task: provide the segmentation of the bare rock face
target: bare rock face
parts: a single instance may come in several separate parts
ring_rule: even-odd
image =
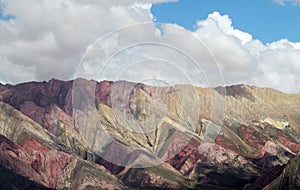
[[[1,165],[8,169],[15,171],[16,173],[29,179],[32,179],[47,188],[56,189],[66,188],[71,189],[78,189],[90,186],[96,187],[100,187],[104,189],[122,189],[123,186],[116,177],[112,176],[105,168],[85,161],[66,153],[55,150],[50,150],[43,146],[33,139],[29,139],[25,141],[22,147],[9,140],[3,136],[0,136],[0,143],[1,157],[0,161]]]
[[[283,171],[280,175],[279,177],[278,177],[274,180],[268,185],[263,188],[267,190],[270,189],[299,189],[300,187],[300,157],[298,156],[296,156],[296,157],[290,160]]]
[[[51,188],[55,188],[57,181],[61,174],[64,167],[68,162],[71,156],[65,153],[54,150],[50,150],[42,146],[34,140],[32,142],[28,141],[24,148],[17,145],[5,138],[6,137],[1,136],[0,142],[1,152],[1,164],[8,168],[13,170],[23,176],[27,176],[28,178],[33,179],[38,182],[47,187]]]
[[[185,85],[178,85],[171,87],[158,87],[120,81],[115,82],[107,81],[98,82],[81,79],[66,82],[53,79],[47,82],[32,82],[15,85],[0,85],[0,171],[8,175],[0,178],[3,189],[176,189],[266,189],[299,188],[300,116],[300,95],[283,93],[272,89],[240,85],[207,89]],[[14,182],[12,177],[20,180]]]
[[[1,182],[0,187],[2,189],[20,189],[25,190],[29,189],[36,190],[46,190],[50,189],[27,178],[14,172],[13,170],[8,169],[5,167],[1,165],[0,166],[0,170],[1,174],[0,179]]]
[[[274,189],[299,189],[300,187],[300,166],[299,168],[300,161],[299,156],[295,156],[297,157],[291,159],[287,164],[283,165],[279,165],[272,168],[267,172],[262,174],[262,176],[258,178],[255,182],[256,183],[246,185],[244,189],[246,190],[259,189],[269,190]]]

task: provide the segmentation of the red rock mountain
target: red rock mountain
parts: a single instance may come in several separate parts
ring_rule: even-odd
[[[156,87],[122,81],[115,82],[105,81],[99,82],[80,79],[73,81],[62,81],[53,79],[47,82],[32,82],[15,85],[0,85],[0,189],[248,189],[300,189],[300,94],[286,94],[272,89],[241,85],[208,89],[186,85],[178,85],[171,87]]]

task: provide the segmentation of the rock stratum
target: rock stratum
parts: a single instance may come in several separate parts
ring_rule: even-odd
[[[243,85],[239,85],[209,89],[187,85],[178,85],[171,87],[157,87],[123,81],[114,82],[108,81],[97,82],[92,80],[78,79],[74,81],[62,81],[53,79],[47,82],[32,82],[15,85],[0,85],[0,189],[151,189],[300,189],[300,94],[286,94],[276,90]]]

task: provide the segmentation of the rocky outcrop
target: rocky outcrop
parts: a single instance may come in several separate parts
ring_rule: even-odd
[[[8,169],[2,165],[0,165],[0,174],[1,172],[0,181],[1,181],[0,186],[1,189],[10,189],[29,190],[48,190],[50,189],[27,178],[14,172],[13,170],[9,169]]]
[[[33,179],[38,182],[47,187],[51,188],[55,188],[57,181],[62,173],[64,166],[67,165],[71,156],[62,152],[59,152],[55,150],[50,150],[45,147],[41,147],[41,145],[35,141],[30,142],[30,140],[26,142],[27,144],[24,145],[25,148],[20,147],[2,136],[0,138],[1,164],[8,168],[8,169],[12,169],[18,173],[23,176],[27,176],[29,179]]]
[[[55,150],[51,150],[32,139],[26,139],[22,147],[9,140],[3,136],[0,136],[0,165],[5,166],[4,170],[10,169],[19,175],[24,177],[24,181],[28,181],[33,180],[32,185],[36,185],[36,188],[42,188],[43,187],[53,189],[61,189],[65,188],[70,189],[79,189],[91,186],[95,188],[100,187],[104,189],[125,189],[124,185],[115,177],[108,172],[105,168],[80,159],[67,153]],[[38,185],[39,182],[42,185]]]
[[[244,189],[246,190],[259,189],[269,190],[282,189],[299,189],[300,187],[300,157],[296,155],[296,157],[291,159],[287,164],[283,165],[279,165],[272,168],[267,172],[262,174],[262,176],[258,178],[255,182],[256,183],[246,185]]]
[[[300,157],[298,156],[296,156],[296,157],[290,160],[286,166],[281,174],[269,184],[262,189],[268,190],[279,189],[299,189],[300,187]]]
[[[194,180],[188,178],[181,175],[178,171],[171,169],[171,167],[166,164],[162,164],[162,165],[149,168],[132,168],[127,171],[125,175],[123,175],[121,179],[127,184],[133,187],[144,189],[189,189],[193,188],[196,183]]]

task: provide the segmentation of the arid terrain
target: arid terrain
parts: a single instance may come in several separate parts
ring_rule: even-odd
[[[15,85],[0,85],[0,189],[129,189],[295,189],[300,189],[300,94],[287,94],[273,89],[242,85],[208,89],[189,85],[180,85],[172,87],[156,87],[122,81],[115,82],[105,81],[99,82],[80,79],[73,81],[62,81],[53,79],[47,82],[31,82]]]

